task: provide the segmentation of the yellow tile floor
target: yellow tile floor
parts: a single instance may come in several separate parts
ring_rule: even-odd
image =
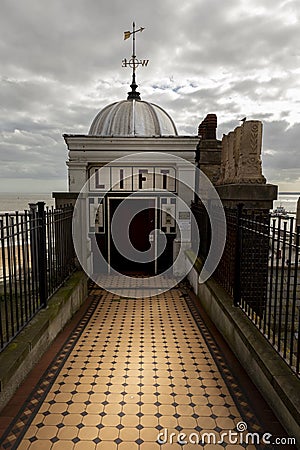
[[[21,450],[116,450],[196,449],[204,446],[190,443],[183,445],[177,444],[178,434],[185,433],[188,437],[192,433],[200,437],[208,431],[219,440],[222,432],[232,430],[243,420],[237,408],[236,399],[230,393],[203,336],[196,323],[185,299],[180,290],[175,288],[170,291],[151,298],[135,299],[122,298],[99,289],[94,292],[95,299],[101,291],[96,308],[63,366],[17,448]],[[221,444],[213,443],[205,445],[205,450],[221,448],[234,449],[244,448],[255,449],[252,445],[230,445],[225,442]],[[161,444],[156,440],[161,432]]]

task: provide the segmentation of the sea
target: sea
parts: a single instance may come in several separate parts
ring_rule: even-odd
[[[52,197],[51,193],[22,193],[24,194],[16,193],[0,193],[0,213],[9,212],[16,212],[16,211],[20,212],[29,209],[29,203],[36,203],[40,201],[45,202],[46,206],[50,207],[54,206],[54,200]]]
[[[46,206],[54,206],[54,200],[52,197],[51,193],[25,193],[21,194],[17,193],[0,193],[0,212],[11,212],[28,210],[28,203],[36,203],[42,201],[46,203]],[[293,192],[288,193],[279,193],[278,200],[274,201],[274,209],[278,206],[283,206],[287,212],[291,214],[295,214],[296,212],[298,198],[300,197],[300,192]]]
[[[287,213],[292,214],[296,214],[297,208],[297,202],[300,197],[300,192],[295,192],[291,193],[279,193],[278,198],[279,199],[274,201],[274,209],[279,206],[280,206],[284,207]]]

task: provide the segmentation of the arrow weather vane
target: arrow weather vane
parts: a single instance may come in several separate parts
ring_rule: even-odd
[[[128,93],[128,99],[136,99],[140,100],[140,96],[139,92],[135,92],[138,86],[136,83],[135,72],[136,68],[140,65],[145,66],[147,67],[149,60],[139,60],[136,58],[136,54],[135,35],[137,32],[141,32],[146,28],[140,27],[140,28],[136,30],[135,27],[135,22],[133,22],[133,27],[132,31],[125,31],[124,34],[124,40],[125,40],[129,39],[132,35],[133,39],[133,43],[132,54],[131,59],[127,60],[126,58],[122,60],[122,67],[131,67],[133,72],[132,73],[132,83],[130,86],[132,90],[132,91]]]

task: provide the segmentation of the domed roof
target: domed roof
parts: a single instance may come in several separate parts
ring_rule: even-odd
[[[154,104],[138,99],[129,99],[113,103],[107,106],[99,112],[93,121],[89,131],[89,135],[108,136],[173,136],[178,134],[174,123],[171,117],[160,107]]]

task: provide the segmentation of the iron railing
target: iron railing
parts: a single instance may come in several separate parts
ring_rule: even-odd
[[[299,375],[300,370],[300,227],[296,227],[294,218],[271,217],[267,212],[263,214],[253,211],[246,211],[240,206],[235,209],[225,209],[227,232],[225,248],[219,264],[214,274],[214,278],[221,284],[232,298],[234,305],[240,307],[293,370]],[[206,259],[210,245],[210,228],[209,219],[205,209],[201,202],[191,206],[200,231],[200,248],[195,250],[202,259]]]
[[[75,261],[72,237],[72,217],[73,211],[71,207],[66,207],[62,209],[45,208],[44,203],[30,204],[30,211],[0,214],[0,351],[4,348],[36,314],[42,308],[46,307],[48,300],[75,269]]]

